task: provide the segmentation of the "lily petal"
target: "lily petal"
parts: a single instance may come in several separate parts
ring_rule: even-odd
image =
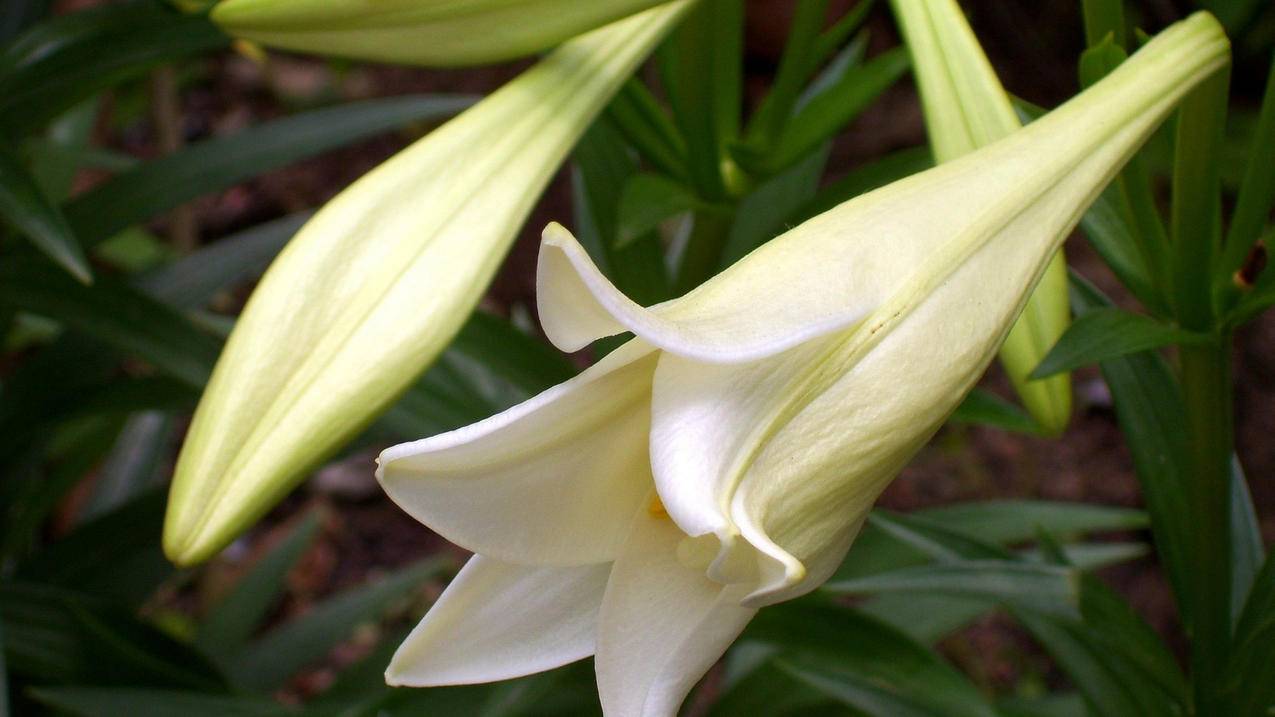
[[[650,383],[656,358],[650,347],[636,341],[621,347],[582,374],[500,414],[461,429],[390,448],[381,454],[377,476],[387,494],[404,510],[452,542],[474,552],[511,562],[541,565],[576,565],[613,560],[627,529],[627,520],[650,490],[648,453]]]
[[[596,339],[629,331],[669,353],[713,363],[747,362],[775,354],[819,336],[851,326],[873,309],[874,286],[867,270],[850,271],[852,264],[830,241],[818,245],[766,244],[730,269],[678,299],[643,308],[625,296],[598,269],[572,235],[558,224],[550,224],[544,231],[537,269],[537,300],[542,325],[549,339],[563,351],[578,351]],[[804,291],[809,286],[818,286],[818,291]]]
[[[573,662],[593,654],[597,616],[611,568],[608,564],[563,568],[549,568],[509,565],[477,554],[468,562],[396,652],[386,672],[387,684],[419,687],[490,682],[536,673]]]
[[[608,714],[629,717],[673,717],[691,688],[719,658],[757,612],[739,604],[746,589],[741,586],[723,586],[707,579],[702,572],[683,566],[676,558],[677,546],[686,536],[669,521],[639,510],[624,550],[614,565],[600,612],[595,665],[603,709]]]

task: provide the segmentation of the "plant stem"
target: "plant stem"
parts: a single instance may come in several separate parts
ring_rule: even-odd
[[[1232,391],[1230,373],[1230,336],[1224,333],[1212,344],[1180,347],[1181,375],[1188,431],[1188,497],[1196,517],[1192,531],[1192,568],[1189,572],[1191,599],[1190,623],[1187,627],[1192,644],[1191,669],[1197,716],[1227,714],[1221,691],[1230,643],[1231,605],[1230,475],[1229,464],[1233,443]]]

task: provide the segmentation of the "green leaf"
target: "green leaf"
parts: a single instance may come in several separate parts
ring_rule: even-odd
[[[389,576],[323,601],[305,614],[277,628],[249,645],[231,659],[227,667],[232,683],[246,691],[268,691],[278,688],[299,670],[320,659],[337,644],[348,637],[359,624],[377,619],[392,604],[402,599],[440,571],[442,563],[432,560],[427,560],[398,571]]]
[[[995,714],[977,688],[928,649],[893,628],[852,609],[803,600],[762,610],[745,632],[743,640],[763,642],[779,650],[772,659],[780,670],[831,698],[870,715],[914,714],[982,717]]]
[[[817,62],[817,40],[826,20],[828,5],[827,0],[799,0],[795,4],[788,35],[776,74],[770,89],[750,119],[745,137],[748,144],[768,148],[789,120],[804,85]]]
[[[1237,457],[1233,457],[1231,475],[1231,508],[1230,512],[1232,551],[1232,613],[1233,623],[1238,621],[1246,599],[1253,587],[1254,581],[1266,557],[1261,529],[1245,475]]]
[[[1082,52],[1078,65],[1079,80],[1082,88],[1087,88],[1095,84],[1126,60],[1128,56],[1123,47],[1118,44],[1113,35],[1109,34],[1096,43],[1091,43],[1089,48]]]
[[[869,524],[888,535],[920,551],[932,560],[943,562],[958,562],[964,560],[991,560],[1014,561],[1014,557],[1008,550],[963,534],[921,517],[903,515],[889,512],[882,509],[876,509],[869,515]]]
[[[92,284],[92,273],[87,260],[69,225],[58,208],[50,203],[20,161],[11,153],[0,147],[0,216],[16,228],[38,249],[82,283]]]
[[[176,261],[147,273],[135,282],[139,288],[164,303],[180,309],[194,309],[204,306],[219,292],[260,274],[313,213],[301,212],[270,221],[216,241]]]
[[[1110,36],[1116,46],[1123,47],[1125,39],[1125,29],[1123,7],[1123,0],[1083,0],[1082,7],[1086,40],[1090,47],[1098,45]]]
[[[606,117],[624,137],[652,166],[668,175],[683,181],[689,181],[686,142],[659,102],[638,78],[630,78],[607,107]]]
[[[80,409],[88,395],[112,378],[116,360],[101,343],[83,336],[73,334],[62,336],[50,345],[29,356],[5,377],[0,402],[0,464],[48,436],[49,427]]]
[[[776,142],[774,149],[763,158],[751,158],[746,155],[740,156],[746,169],[770,175],[798,162],[825,141],[843,129],[850,120],[857,116],[883,92],[897,81],[910,66],[909,56],[904,48],[894,48],[875,57],[862,65],[850,68],[839,82],[811,101],[788,123]]]
[[[1031,378],[1038,379],[1091,364],[1171,345],[1194,344],[1205,344],[1212,340],[1209,336],[1176,328],[1151,317],[1114,308],[1103,308],[1090,311],[1077,318],[1031,374]]]
[[[1056,614],[1072,614],[1079,602],[1077,571],[1059,566],[992,560],[966,560],[911,567],[848,580],[835,580],[824,585],[823,591],[833,594],[893,594],[918,592],[995,600],[1001,604],[1026,606],[1034,610]]]
[[[91,596],[58,588],[7,580],[0,588],[0,608],[6,639],[6,659],[13,674],[27,676],[44,683],[182,688],[214,691],[224,689],[224,680],[202,656],[158,630],[135,619],[129,611],[119,609]]]
[[[0,133],[22,134],[30,131],[89,96],[166,62],[226,46],[228,39],[205,16],[177,13],[160,1],[146,0],[136,2],[109,4],[61,15],[33,27],[13,41],[0,54]]]
[[[1089,532],[1144,529],[1148,519],[1142,511],[1083,504],[1013,500],[1009,501],[980,501],[917,511],[911,516],[974,540],[1003,546],[1033,540],[1043,531],[1070,539]],[[834,579],[848,579],[926,563],[931,559],[926,553],[869,525],[856,540],[847,558]]]
[[[1232,704],[1238,717],[1265,717],[1275,705],[1275,683],[1270,678],[1270,667],[1275,664],[1275,557],[1268,556],[1253,583],[1236,628],[1228,673],[1230,677],[1226,686],[1232,698]]]
[[[813,58],[815,65],[821,64],[841,48],[846,39],[856,32],[865,22],[875,5],[875,0],[860,0],[852,9],[835,22],[833,26],[824,31],[817,42]]]
[[[1185,703],[1187,690],[1186,681],[1173,655],[1161,640],[1159,636],[1129,605],[1123,598],[1091,574],[1081,576],[1080,589],[1080,607],[1082,619],[1096,642],[1104,646],[1109,653],[1126,659],[1131,668],[1126,674],[1142,676],[1179,702]]]
[[[743,14],[741,0],[705,0],[695,6],[661,48],[657,55],[664,87],[673,110],[675,123],[686,140],[689,178],[698,195],[710,201],[718,201],[727,197],[727,188],[722,175],[722,148],[738,134],[739,115],[742,109],[742,51]]]
[[[617,248],[623,248],[643,236],[657,229],[661,223],[675,216],[704,206],[691,190],[676,181],[660,175],[645,173],[631,175],[625,182],[619,199],[618,214],[618,231],[614,241]]]
[[[126,285],[102,276],[91,289],[40,262],[14,260],[0,264],[0,305],[41,315],[88,334],[124,352],[147,360],[163,371],[196,387],[203,387],[219,352],[219,342],[199,331],[184,318]]]
[[[948,420],[955,423],[985,425],[1012,432],[1034,435],[1040,435],[1040,428],[1033,418],[1018,406],[992,393],[977,388],[972,390],[955,410]]]
[[[262,173],[369,136],[379,134],[410,123],[436,120],[457,113],[475,101],[467,96],[417,95],[363,101],[317,110],[277,120],[230,135],[205,140],[121,174],[79,196],[66,206],[66,216],[83,241],[90,246],[124,229],[206,193],[217,191]]]
[[[769,717],[858,717],[862,714],[832,701],[830,697],[796,678],[768,659],[777,651],[769,646],[750,643],[736,645],[727,656],[727,685],[714,699],[709,712],[710,717],[735,717],[739,715],[765,715]],[[744,655],[751,657],[751,653],[759,653],[761,664],[750,666],[748,673],[731,680],[731,663],[737,656]]]
[[[142,494],[148,489],[159,485],[167,478],[168,462],[175,443],[176,426],[173,417],[157,411],[144,411],[128,417],[110,453],[98,471],[89,494],[80,510],[80,520],[97,517],[119,507]]]
[[[70,195],[77,174],[82,167],[88,166],[90,150],[89,145],[99,112],[99,98],[94,97],[80,103],[58,117],[50,124],[44,135],[31,138],[25,143],[30,162],[32,176],[51,203],[60,204]]]
[[[36,537],[40,528],[62,499],[102,461],[116,441],[123,423],[121,418],[95,418],[59,425],[50,435],[41,435],[31,455],[32,463],[24,470],[16,470],[4,487],[13,493],[6,502],[9,508],[4,527],[4,553],[11,555],[21,554]],[[46,461],[51,465],[47,472],[39,470]]]
[[[272,700],[253,696],[223,696],[184,691],[129,688],[45,687],[32,689],[30,694],[38,702],[65,714],[81,717],[171,717],[175,715],[186,717],[281,717],[295,712]]]
[[[1122,598],[1091,575],[1082,575],[1079,583],[1080,616],[1052,615],[1017,606],[1013,612],[1045,647],[1079,687],[1097,715],[1183,714],[1188,690],[1185,680],[1173,656],[1153,629],[1142,620]]]
[[[1252,145],[1245,158],[1245,173],[1236,199],[1223,249],[1223,256],[1215,284],[1227,299],[1225,307],[1233,305],[1237,293],[1232,277],[1240,269],[1259,238],[1268,220],[1275,197],[1275,57],[1273,57],[1268,73],[1262,106]]]
[[[1054,693],[1039,697],[1011,697],[998,700],[997,705],[998,713],[1005,717],[1088,717],[1090,713],[1082,696],[1077,693]]]
[[[915,594],[902,601],[892,594],[868,599],[858,606],[861,611],[891,625],[919,642],[931,644],[954,632],[998,607],[996,602],[982,598],[956,597],[945,594]]]
[[[1149,525],[1146,514],[1139,510],[1080,503],[1025,500],[991,500],[955,504],[919,511],[927,520],[967,534],[987,542],[1007,544],[1031,540],[1042,530],[1052,535],[1070,537],[1096,532],[1143,530]]]
[[[1133,459],[1136,474],[1147,506],[1156,547],[1184,614],[1189,614],[1191,606],[1185,601],[1192,531],[1195,519],[1185,492],[1186,459],[1183,448],[1186,443],[1185,409],[1180,387],[1166,361],[1155,352],[1143,352],[1102,361],[1100,367],[1113,396],[1118,422]],[[1091,311],[1111,307],[1110,301],[1084,279],[1072,274],[1072,305],[1079,318]]]
[[[933,166],[933,161],[928,146],[919,146],[894,151],[872,162],[851,171],[843,177],[820,190],[809,202],[796,212],[790,223],[795,224],[822,213],[848,200],[907,176],[920,172]]]
[[[243,649],[284,588],[287,575],[314,540],[320,524],[318,512],[311,511],[280,541],[255,563],[212,610],[201,620],[194,644],[215,660],[223,662]]]
[[[1019,611],[1014,614],[1041,644],[1083,694],[1092,714],[1107,717],[1135,717],[1152,714],[1174,714],[1172,703],[1162,695],[1121,674],[1120,670],[1127,666],[1089,639],[1089,635],[1078,622],[1055,616],[1042,615],[1028,611]]]
[[[829,156],[830,147],[825,144],[791,167],[768,179],[742,198],[736,209],[720,262],[723,268],[736,262],[754,249],[795,225],[792,216],[814,197]]]
[[[1148,274],[1146,263],[1129,217],[1130,213],[1124,192],[1123,184],[1118,180],[1107,187],[1086,212],[1081,221],[1080,226],[1087,239],[1120,281],[1148,308],[1163,314],[1165,307]]]
[[[573,179],[574,207],[578,234],[598,265],[625,294],[641,305],[650,305],[672,297],[661,238],[652,224],[639,232],[629,227],[629,238],[622,240],[625,229],[623,194],[637,175],[638,166],[612,122],[602,119],[595,123],[576,147]]]
[[[166,496],[159,490],[154,490],[86,523],[68,535],[25,559],[16,573],[19,579],[81,591],[125,605],[137,606],[153,594],[160,584],[174,573],[173,566],[164,558],[160,545],[160,534]]]

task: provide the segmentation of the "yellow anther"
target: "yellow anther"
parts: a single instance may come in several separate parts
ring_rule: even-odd
[[[651,500],[648,505],[648,513],[654,517],[668,519],[669,515],[664,505],[660,499],[658,493],[653,493]]]

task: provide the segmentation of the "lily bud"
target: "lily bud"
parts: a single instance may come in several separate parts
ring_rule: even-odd
[[[230,34],[277,48],[358,59],[428,66],[462,66],[507,60],[546,50],[574,36],[668,1],[662,0],[408,0],[223,0],[213,9],[211,18]]]
[[[893,0],[892,6],[913,58],[913,72],[919,86],[930,142],[937,162],[947,162],[1014,133],[1021,125],[1009,99],[955,0]],[[1027,378],[1066,330],[1070,322],[1066,264],[1061,249],[1054,256],[1023,311],[1001,347],[1000,358],[1008,376],[1027,409],[1046,434],[1061,435],[1070,419],[1071,389],[1069,373],[1060,373],[1040,381]]]
[[[636,337],[578,376],[504,413],[456,431],[391,448],[381,454],[378,477],[393,500],[427,526],[476,555],[399,649],[386,676],[394,684],[431,685],[492,681],[539,671],[594,654],[602,705],[608,716],[672,716],[692,686],[732,642],[758,608],[814,590],[836,570],[882,489],[953,411],[990,362],[1057,248],[1104,186],[1186,92],[1229,61],[1229,45],[1217,20],[1201,12],[1163,32],[1107,78],[1033,124],[970,154],[849,201],[776,238],[682,298],[643,309],[614,289],[567,231],[553,224],[544,232],[537,281],[540,315],[547,334],[563,351],[575,351],[602,337],[630,331]]]
[[[357,181],[316,213],[273,263],[249,301],[222,354],[196,412],[177,465],[166,518],[164,545],[169,558],[183,565],[207,559],[275,504],[306,472],[356,434],[416,379],[451,339],[476,304],[546,183],[598,112],[690,4],[679,0],[578,37],[493,94]]]

